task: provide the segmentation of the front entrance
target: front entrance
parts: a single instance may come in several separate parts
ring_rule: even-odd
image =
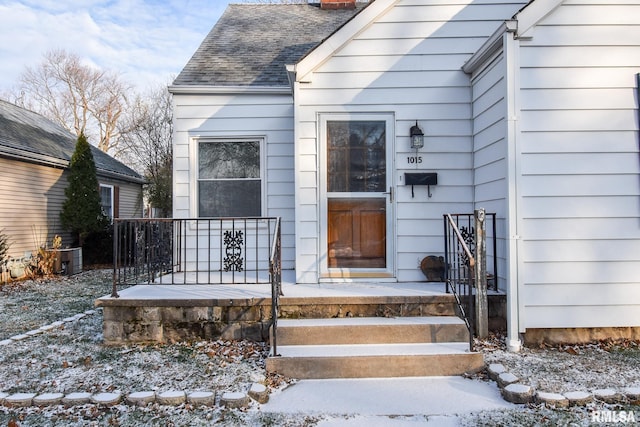
[[[349,116],[348,118],[327,117],[322,121],[324,148],[324,175],[322,191],[323,235],[323,251],[326,255],[321,261],[323,277],[393,277],[392,236],[392,176],[387,165],[392,165],[390,143],[391,119],[384,116]]]

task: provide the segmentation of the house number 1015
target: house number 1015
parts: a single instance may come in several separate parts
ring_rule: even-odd
[[[421,164],[423,159],[422,160],[422,156],[408,156],[407,158],[407,162],[410,164]]]

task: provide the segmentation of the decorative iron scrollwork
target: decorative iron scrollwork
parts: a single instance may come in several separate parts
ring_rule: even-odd
[[[476,253],[475,252],[475,244],[476,246],[475,237],[475,227],[468,227],[460,226],[460,233],[467,247],[472,254]],[[461,258],[466,265],[469,261],[469,260],[465,252],[461,250]]]
[[[242,248],[244,241],[243,231],[225,231],[224,233],[225,257],[223,261],[224,263],[224,271],[228,272],[232,270],[239,272],[242,272],[244,267],[243,263]]]

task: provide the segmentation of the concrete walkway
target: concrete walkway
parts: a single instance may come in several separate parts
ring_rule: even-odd
[[[413,377],[411,378],[389,378],[302,380],[270,396],[270,401],[262,406],[262,411],[276,413],[341,414],[318,425],[373,426],[380,425],[388,426],[421,425],[450,426],[458,425],[457,416],[474,412],[518,408],[502,399],[495,382],[485,382],[457,377]]]

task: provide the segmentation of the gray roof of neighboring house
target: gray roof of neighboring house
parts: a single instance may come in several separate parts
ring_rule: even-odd
[[[62,127],[41,115],[0,99],[0,156],[9,157],[60,168],[67,168],[75,149],[77,138],[72,134]],[[109,176],[137,183],[144,183],[142,177],[135,171],[96,147],[91,146],[97,171],[99,175]]]
[[[233,4],[228,7],[174,82],[175,86],[182,85],[287,87],[289,83],[285,65],[296,63],[365,7],[367,3],[359,3],[355,9],[329,10],[322,10],[318,4]]]

